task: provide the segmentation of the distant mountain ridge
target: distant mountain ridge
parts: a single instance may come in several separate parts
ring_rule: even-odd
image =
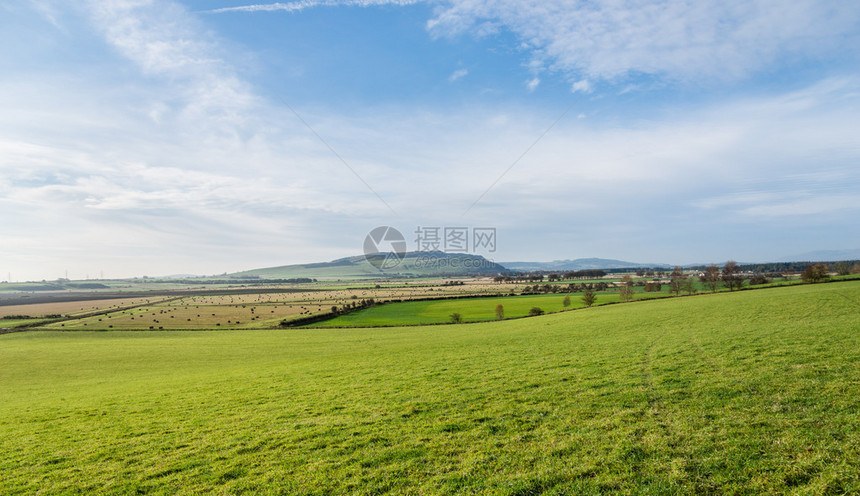
[[[628,268],[671,267],[666,264],[646,264],[612,259],[592,258],[579,258],[571,260],[557,260],[549,262],[500,262],[504,267],[511,271],[567,271],[586,270]]]

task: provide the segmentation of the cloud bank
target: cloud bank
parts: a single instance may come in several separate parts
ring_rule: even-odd
[[[365,232],[378,225],[394,225],[408,232],[418,225],[477,225],[499,227],[499,260],[570,258],[592,256],[672,263],[765,258],[779,244],[781,254],[860,243],[857,233],[860,145],[860,78],[849,75],[824,78],[795,89],[670,106],[641,119],[621,113],[599,120],[575,107],[582,119],[564,118],[463,218],[463,213],[558,116],[560,109],[510,102],[429,108],[403,103],[383,107],[370,102],[349,110],[291,102],[300,114],[400,215],[394,217],[282,103],[265,98],[236,67],[240,54],[181,4],[152,0],[93,2],[84,7],[47,3],[20,18],[47,39],[5,66],[24,66],[24,59],[47,57],[70,39],[93,31],[101,51],[84,60],[53,60],[0,77],[0,211],[3,215],[0,275],[11,271],[14,278],[58,278],[68,268],[73,278],[104,271],[107,276],[182,273],[216,273],[262,266],[325,260],[357,253]],[[431,32],[452,34],[504,19],[508,30],[544,20],[558,24],[548,32],[567,33],[565,17],[551,21],[552,4],[535,8],[531,18],[517,19],[518,3],[492,2],[471,2],[438,4]],[[571,59],[570,84],[581,81],[582,98],[606,98],[595,78],[618,78],[636,64],[615,62],[616,69],[588,72],[588,59],[558,48]],[[547,68],[563,63],[547,43],[530,45]],[[591,30],[597,35],[611,25],[608,7],[598,8]],[[523,91],[543,88],[551,74],[528,80]],[[820,41],[820,25],[807,28]],[[834,28],[834,40],[846,35]]]

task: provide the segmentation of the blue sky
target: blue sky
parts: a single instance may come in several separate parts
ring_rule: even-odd
[[[13,0],[0,5],[0,234],[0,280],[54,279],[66,273],[73,278],[228,272],[256,267],[327,260],[360,253],[365,234],[378,225],[392,225],[409,234],[418,226],[497,227],[496,261],[601,257],[646,262],[762,261],[811,250],[860,248],[860,131],[860,6],[855,2],[683,1],[623,2],[473,0],[399,1],[371,0],[262,3],[150,0],[73,2]]]

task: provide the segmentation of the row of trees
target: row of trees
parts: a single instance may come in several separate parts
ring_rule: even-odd
[[[860,261],[852,263],[845,261],[841,261],[835,263],[831,265],[830,270],[837,273],[838,275],[843,276],[851,274],[860,274]]]
[[[596,283],[585,283],[579,284],[573,283],[566,285],[555,285],[547,284],[530,286],[526,286],[523,290],[523,294],[552,293],[564,293],[579,292],[587,290],[603,291],[609,288],[609,284],[604,282],[598,282]]]
[[[378,303],[373,297],[368,299],[363,299],[354,301],[350,303],[346,303],[341,307],[334,305],[331,308],[331,313],[337,315],[348,313],[352,311],[357,309],[368,308],[377,304]]]
[[[746,281],[750,286],[770,283],[771,279],[764,274],[756,274],[746,279],[738,263],[730,259],[722,268],[716,265],[710,265],[704,268],[699,279],[710,292],[715,292],[722,286],[732,291],[742,289]],[[857,267],[856,273],[860,273],[860,265],[852,266],[844,262],[839,262],[830,267],[825,264],[813,264],[806,267],[801,275],[803,282],[819,282],[829,278],[829,272],[831,268],[837,268],[840,275],[846,275],[852,273],[852,268]],[[691,295],[696,291],[693,285],[693,280],[681,268],[676,266],[670,274],[670,291],[677,295],[684,291]],[[655,281],[645,282],[645,292],[655,292],[662,290],[662,283]],[[622,299],[626,295],[622,286]]]
[[[744,283],[744,278],[738,264],[735,261],[731,260],[724,265],[722,269],[716,265],[711,265],[707,266],[700,277],[700,281],[704,284],[706,288],[714,292],[718,290],[721,283],[731,291],[742,288]],[[679,267],[675,267],[672,273],[673,278],[681,271]]]
[[[747,280],[751,285],[762,284],[769,279],[787,274],[795,274],[801,270],[809,274],[818,271],[822,273],[832,272],[842,276],[852,274],[860,274],[860,261],[842,261],[829,264],[802,262],[761,264],[740,266],[737,262],[730,260],[722,267],[715,265],[691,267],[702,272],[700,279],[710,291],[716,291],[722,285],[731,290],[740,289]],[[582,270],[559,273],[542,274],[538,272],[505,276],[499,275],[493,279],[497,282],[555,282],[578,279],[595,279],[604,277],[607,273],[603,270]],[[638,277],[653,277],[662,278],[667,276],[673,280],[683,281],[684,272],[680,267],[676,267],[670,272],[640,269],[635,272]],[[744,272],[756,274],[747,279],[743,276]],[[673,287],[673,292],[679,292],[677,287]],[[683,286],[679,291],[684,291]]]
[[[779,262],[755,264],[745,264],[740,266],[741,271],[761,274],[770,274],[772,277],[784,274],[799,274],[814,263],[809,261],[801,262]],[[840,261],[827,264],[829,272],[835,273],[839,275],[860,274],[860,260],[850,260],[846,261]],[[693,266],[691,270],[704,270],[706,266]]]
[[[566,280],[585,279],[600,279],[608,274],[602,270],[580,270],[578,271],[570,271],[562,273],[550,273],[545,275],[541,273],[533,273],[510,275],[505,276],[503,275],[496,276],[493,280],[498,283],[544,282],[545,278],[548,282],[557,282]]]

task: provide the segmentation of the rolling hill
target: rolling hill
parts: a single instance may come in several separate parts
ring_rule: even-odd
[[[369,262],[365,256],[355,256],[338,259],[330,262],[288,265],[256,269],[229,274],[230,277],[258,277],[268,279],[293,278],[303,277],[329,280],[336,279],[394,277],[414,277],[495,275],[506,271],[505,267],[490,261],[480,255],[460,254],[453,254],[441,252],[408,252],[397,266],[382,271]]]

